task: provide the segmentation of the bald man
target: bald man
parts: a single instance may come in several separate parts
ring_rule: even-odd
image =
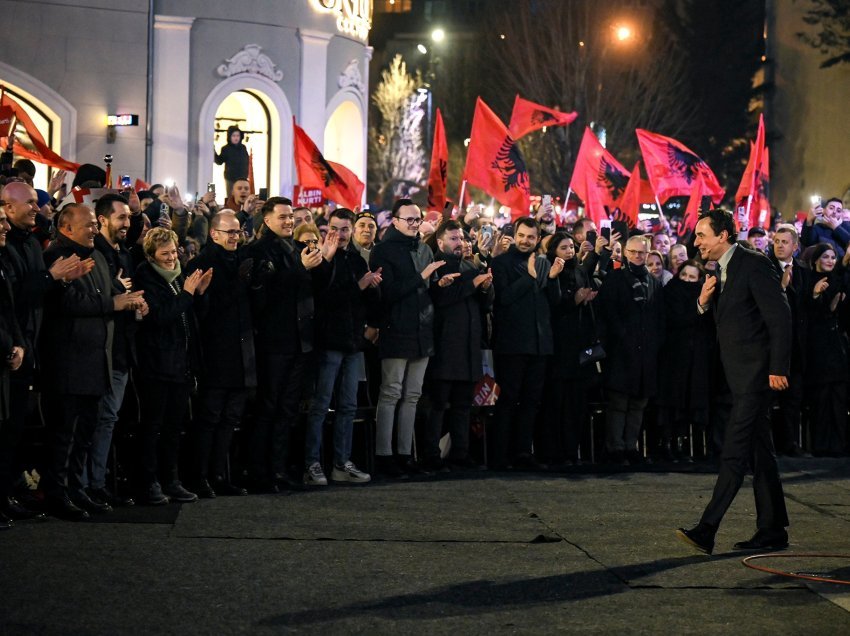
[[[143,292],[117,292],[105,257],[93,247],[99,228],[94,211],[84,204],[66,205],[57,218],[57,237],[43,255],[48,266],[60,260],[77,258],[81,262],[92,262],[93,266],[85,275],[55,287],[45,297],[45,329],[43,334],[45,391],[53,397],[49,402],[52,413],[48,420],[48,459],[41,482],[48,511],[56,516],[70,520],[84,519],[90,514],[109,512],[110,504],[89,497],[84,488],[84,472],[97,422],[100,399],[110,391],[112,371],[113,312],[144,310]]]

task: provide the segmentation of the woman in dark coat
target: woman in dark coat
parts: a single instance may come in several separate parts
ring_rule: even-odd
[[[682,265],[677,276],[665,286],[665,305],[667,336],[660,357],[657,403],[659,407],[659,422],[661,429],[662,456],[666,459],[690,458],[688,450],[682,448],[683,438],[687,435],[689,423],[705,428],[708,422],[712,352],[715,340],[714,324],[710,313],[700,315],[696,310],[696,305],[705,276],[703,268],[698,262],[691,260]]]
[[[846,289],[843,283],[843,273],[837,265],[836,251],[830,244],[822,243],[815,246],[809,258],[812,274],[805,296],[808,326],[807,343],[808,364],[805,379],[805,394],[810,406],[813,454],[817,456],[841,456],[846,450],[848,363],[848,351],[847,336],[839,326],[839,315],[845,300]]]
[[[549,383],[547,406],[544,414],[543,433],[539,438],[549,460],[556,464],[571,465],[579,461],[579,448],[586,437],[587,413],[587,395],[591,384],[598,374],[597,364],[580,364],[580,353],[596,342],[597,336],[592,302],[598,293],[592,275],[596,260],[586,259],[589,271],[577,261],[575,239],[567,232],[556,232],[550,239],[546,256],[551,263],[557,256],[565,260],[565,266],[559,277],[561,300],[552,307],[552,324],[554,340],[554,356],[550,357],[548,377]],[[585,460],[590,457],[589,448],[582,448]]]
[[[134,283],[137,289],[143,290],[149,310],[137,333],[138,367],[137,381],[141,408],[141,425],[140,436],[143,483],[142,502],[153,505],[164,504],[171,500],[183,503],[195,501],[198,497],[183,487],[178,476],[179,438],[197,371],[200,367],[200,348],[196,319],[193,306],[206,290],[212,278],[212,269],[194,271],[187,277],[182,274],[178,257],[177,236],[173,231],[155,227],[147,233],[144,242],[146,261],[137,268]],[[164,489],[160,484],[160,477],[166,482]]]

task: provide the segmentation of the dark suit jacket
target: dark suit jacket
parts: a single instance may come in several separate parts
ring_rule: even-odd
[[[713,307],[721,353],[721,359],[731,392],[736,395],[769,390],[769,375],[789,376],[792,342],[792,324],[790,307],[781,286],[779,276],[766,256],[738,245],[727,266],[727,280],[722,292],[715,293]]]

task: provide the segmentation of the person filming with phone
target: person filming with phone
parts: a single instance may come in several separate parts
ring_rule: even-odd
[[[803,225],[801,235],[801,242],[804,248],[822,243],[828,243],[835,249],[838,260],[842,260],[847,247],[850,242],[850,222],[842,222],[843,202],[839,197],[833,197],[822,203],[820,197],[814,196],[806,221]]]

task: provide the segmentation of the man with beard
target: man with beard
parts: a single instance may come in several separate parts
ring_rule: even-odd
[[[295,425],[303,380],[309,356],[313,349],[313,323],[314,309],[311,272],[323,263],[323,253],[307,246],[300,250],[292,240],[294,217],[291,200],[281,197],[272,197],[262,207],[264,231],[260,238],[247,246],[246,255],[253,261],[250,292],[256,339],[258,380],[257,417],[251,440],[250,474],[253,488],[262,492],[276,492],[279,485],[292,485],[287,473],[290,428]]]
[[[235,213],[226,209],[211,219],[210,240],[196,258],[189,262],[186,272],[213,270],[214,275],[206,294],[207,302],[197,309],[204,361],[199,380],[200,389],[193,431],[194,469],[193,490],[202,498],[213,498],[217,495],[246,495],[247,491],[231,483],[226,469],[233,433],[241,421],[249,389],[256,387],[255,353],[248,283],[253,262],[245,257],[239,247],[241,230]],[[213,482],[208,481],[211,473]]]
[[[307,486],[325,486],[328,482],[321,465],[320,456],[323,426],[336,385],[336,403],[334,412],[333,465],[331,480],[338,482],[363,483],[370,481],[371,476],[359,469],[351,460],[353,424],[356,411],[358,386],[362,364],[361,350],[365,341],[374,341],[378,330],[367,326],[367,314],[374,310],[378,297],[377,288],[382,279],[381,270],[370,272],[367,264],[351,244],[352,226],[355,218],[353,212],[345,208],[338,208],[331,213],[329,221],[329,233],[338,237],[338,245],[334,254],[330,256],[331,284],[314,286],[316,301],[317,382],[308,413],[305,447],[305,470],[303,481]]]
[[[435,352],[428,369],[431,410],[424,438],[424,469],[429,470],[440,470],[442,466],[439,443],[445,423],[451,436],[450,464],[459,468],[469,468],[477,464],[468,458],[470,412],[475,384],[483,375],[481,346],[482,340],[482,308],[489,308],[493,301],[492,272],[481,272],[472,262],[463,259],[464,232],[458,222],[450,220],[441,224],[436,231],[437,258],[445,262],[440,283],[431,286],[431,294],[434,305],[434,332]]]
[[[44,296],[65,281],[71,281],[86,275],[94,265],[94,261],[86,258],[84,263],[77,255],[56,259],[49,268],[45,264],[42,248],[32,231],[35,226],[38,209],[36,191],[26,184],[13,182],[6,185],[3,192],[10,229],[6,236],[6,254],[9,266],[8,272],[15,300],[15,312],[24,340],[24,359],[18,371],[10,377],[9,418],[0,431],[0,507],[5,515],[15,520],[31,518],[37,514],[22,506],[12,495],[12,487],[19,473],[17,449],[29,413],[33,387],[40,365],[36,344],[39,340],[43,316]],[[68,513],[72,516],[82,516],[86,513],[68,502]]]
[[[664,332],[664,308],[661,283],[651,275],[645,265],[648,250],[646,242],[640,235],[629,238],[625,246],[626,267],[609,272],[601,289],[599,299],[603,312],[606,328],[605,350],[607,355],[605,370],[605,385],[607,389],[608,403],[606,423],[606,448],[609,458],[616,463],[624,462],[641,463],[642,459],[638,449],[638,440],[643,422],[643,414],[649,399],[655,395],[657,386],[657,363]]]
[[[109,391],[101,400],[97,425],[93,436],[84,478],[90,499],[113,506],[133,504],[133,499],[124,499],[109,491],[106,486],[107,462],[115,428],[129,378],[129,371],[135,362],[136,313],[128,312],[115,313],[112,353],[112,371]],[[141,222],[141,215],[131,215],[128,203],[122,196],[107,193],[96,202],[95,210],[101,229],[94,239],[94,246],[107,262],[115,294],[132,291],[132,280],[135,268],[132,257],[126,246],[126,241],[132,222]]]
[[[770,430],[769,408],[773,391],[787,390],[792,348],[791,312],[780,283],[780,277],[766,257],[737,245],[734,219],[728,211],[716,209],[703,214],[695,227],[695,245],[704,261],[717,261],[716,275],[707,278],[703,285],[695,311],[714,313],[723,368],[733,396],[732,412],[726,430],[719,473],[712,497],[696,527],[690,529],[678,528],[677,537],[700,552],[712,554],[717,529],[738,491],[748,470],[752,470],[758,530],[752,538],[734,545],[739,550],[781,550],[788,546],[788,517]]]
[[[91,499],[84,490],[84,473],[97,424],[100,401],[110,390],[112,377],[113,312],[146,310],[142,292],[120,292],[114,287],[106,259],[93,247],[98,226],[94,211],[82,204],[65,205],[57,221],[58,236],[45,253],[45,262],[49,264],[60,258],[76,255],[82,260],[92,258],[95,264],[91,272],[69,284],[54,289],[46,298],[44,319],[50,323],[44,334],[44,366],[48,389],[55,398],[50,404],[54,417],[48,417],[50,439],[47,464],[42,485],[49,511],[70,519],[78,519],[81,515],[69,514],[69,503],[88,513],[108,512],[112,508],[109,504]]]
[[[504,469],[512,459],[513,467],[521,469],[540,469],[545,467],[532,456],[534,425],[542,396],[546,366],[546,356],[553,354],[553,337],[551,323],[550,303],[555,304],[561,299],[558,277],[564,266],[564,260],[558,256],[551,265],[545,256],[536,256],[536,250],[541,236],[538,222],[530,217],[522,217],[515,222],[514,243],[507,252],[493,259],[492,268],[495,291],[494,320],[494,350],[496,380],[502,390],[494,412],[491,461],[491,468]]]

